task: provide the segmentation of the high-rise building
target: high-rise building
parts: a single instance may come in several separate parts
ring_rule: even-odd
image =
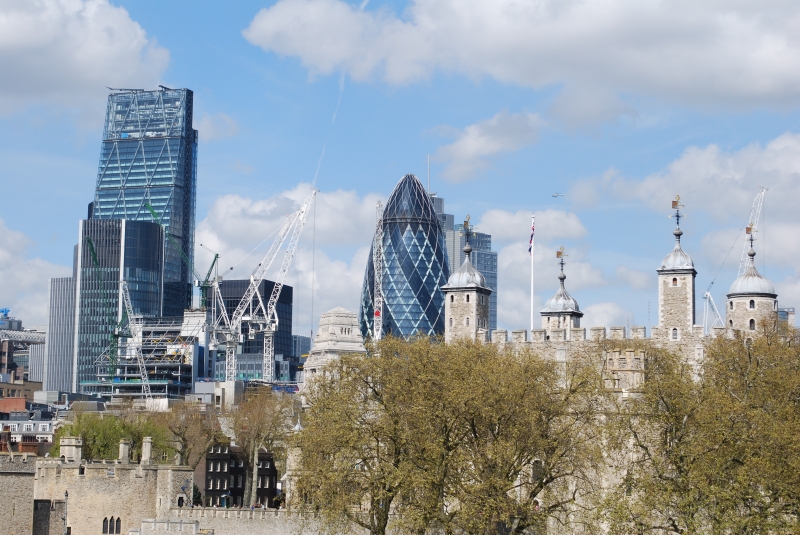
[[[292,356],[298,358],[308,354],[311,348],[311,338],[307,336],[299,335],[292,335],[292,341],[293,347]]]
[[[125,307],[121,300],[121,280],[127,282],[134,314],[152,318],[162,316],[164,265],[164,233],[161,226],[153,222],[112,219],[108,220],[91,219],[80,221],[76,272],[74,336],[72,367],[72,392],[80,392],[82,383],[93,383],[97,381],[98,369],[98,360],[108,349],[116,323],[120,321]],[[95,255],[89,245],[89,239],[94,249]]]
[[[295,372],[283,370],[293,354],[292,325],[293,290],[290,285],[283,285],[276,306],[276,312],[278,319],[278,328],[274,335],[273,343],[275,358],[275,377],[281,380],[290,380],[289,376],[293,376]],[[250,333],[247,322],[242,322],[243,341],[240,354],[237,355],[237,380],[262,379],[263,369],[264,333]],[[219,287],[227,314],[230,318],[236,309],[250,284],[250,280],[223,280]],[[225,350],[222,348],[217,351],[218,356],[215,365],[215,375],[218,380],[225,380]],[[265,304],[272,292],[275,282],[264,279],[257,290]],[[260,303],[257,295],[252,298],[252,304],[254,308]]]
[[[94,202],[90,206],[89,219],[143,221],[154,221],[146,205],[151,205],[177,248],[167,243],[165,254],[164,279],[164,316],[182,316],[185,308],[191,306],[192,290],[192,276],[188,266],[181,260],[181,252],[192,262],[194,257],[194,246],[196,171],[198,132],[192,128],[193,92],[187,89],[168,89],[163,87],[159,91],[126,91],[109,94]]]
[[[472,250],[470,258],[472,265],[484,276],[486,285],[492,292],[489,298],[489,331],[497,329],[498,293],[497,252],[492,250],[491,235],[470,230],[470,245]],[[444,199],[431,193],[431,200],[436,211],[437,217],[445,234],[445,241],[449,264],[454,269],[463,264],[465,259],[464,249],[466,242],[463,230],[464,224],[454,224],[454,215],[444,213]]]
[[[73,359],[74,355],[74,332],[76,288],[76,277],[50,278],[49,305],[49,318],[45,348],[46,355],[41,379],[35,379],[43,381],[43,390],[54,391],[70,392],[72,388]]]
[[[381,317],[383,333],[406,338],[417,334],[428,335],[439,335],[444,333],[444,295],[441,288],[448,280],[450,272],[445,246],[444,235],[431,198],[415,175],[406,175],[401,179],[388,199],[382,217],[383,236],[382,247],[383,254],[382,289],[384,303]],[[375,275],[371,248],[364,279],[359,319],[362,337],[371,337],[375,315],[373,298]]]

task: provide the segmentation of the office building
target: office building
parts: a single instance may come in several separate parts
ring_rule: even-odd
[[[42,381],[44,390],[70,392],[72,388],[72,381],[74,346],[75,298],[76,279],[73,273],[72,277],[55,278],[50,279],[49,298],[49,316],[45,349],[45,356],[41,376],[31,378]]]
[[[163,316],[162,302],[163,298],[162,288],[164,273],[164,233],[162,227],[156,223],[141,221],[92,219],[80,221],[76,272],[75,333],[72,364],[73,372],[71,392],[83,392],[80,386],[84,383],[95,383],[100,369],[100,357],[108,354],[108,350],[116,324],[122,319],[124,305],[121,301],[120,281],[125,280],[128,287],[134,314],[147,318]],[[90,240],[96,254],[91,253]]]
[[[302,358],[303,356],[307,356],[311,349],[311,338],[306,336],[298,335],[292,335],[292,346],[293,344],[292,356],[298,358]]]
[[[359,318],[362,337],[372,337],[374,318],[381,317],[383,333],[406,338],[419,334],[426,335],[439,335],[444,333],[444,295],[440,287],[447,282],[450,272],[445,246],[444,235],[431,198],[415,175],[406,175],[399,182],[387,201],[382,217],[383,236],[382,245],[383,257],[382,286],[384,301],[382,315],[375,316],[373,297],[375,276],[372,249],[367,264],[364,280]]]
[[[489,297],[489,331],[497,329],[498,289],[497,252],[492,250],[491,235],[480,232],[471,231],[470,244],[472,250],[470,259],[472,266],[484,276],[486,285],[492,291]],[[454,224],[454,215],[444,213],[444,199],[430,193],[433,205],[445,236],[446,248],[449,264],[453,270],[464,263],[465,257],[464,249],[466,242],[463,223]]]
[[[187,89],[168,89],[163,87],[159,91],[126,91],[109,94],[94,201],[89,208],[89,219],[105,220],[154,221],[146,205],[150,204],[165,227],[174,246],[167,239],[164,265],[164,316],[182,316],[184,310],[191,306],[192,288],[192,276],[189,268],[181,258],[181,251],[191,262],[194,256],[195,201],[198,133],[192,128],[193,92]]]
[[[289,361],[293,354],[292,325],[293,288],[285,284],[281,290],[276,306],[276,312],[278,319],[278,328],[274,335],[275,378],[294,376],[299,359],[292,372],[281,374],[280,363]],[[264,357],[264,333],[250,333],[250,328],[247,322],[242,322],[243,342],[241,346],[241,353],[237,355],[237,379],[241,380],[262,379]],[[250,280],[223,280],[219,286],[226,312],[230,318],[236,309],[250,284]],[[215,367],[215,375],[218,380],[225,380],[225,347],[218,349]],[[265,306],[270,297],[275,283],[264,279],[257,289]],[[257,294],[252,300],[253,310],[259,305],[259,298]]]

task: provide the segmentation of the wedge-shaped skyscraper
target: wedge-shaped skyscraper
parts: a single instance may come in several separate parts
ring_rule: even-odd
[[[450,273],[445,247],[445,239],[430,197],[421,183],[414,175],[406,175],[400,180],[388,200],[382,215],[383,235],[382,245],[383,253],[382,288],[384,302],[382,315],[375,316],[373,297],[375,276],[372,249],[366,266],[359,318],[362,335],[369,338],[373,332],[373,321],[382,321],[383,333],[406,338],[417,334],[428,335],[444,334],[444,294],[441,288],[448,280]]]

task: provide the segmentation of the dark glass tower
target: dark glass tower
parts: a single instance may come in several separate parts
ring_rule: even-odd
[[[383,332],[406,338],[417,334],[428,335],[439,335],[444,333],[444,294],[440,287],[447,283],[450,273],[445,247],[444,235],[430,197],[421,183],[414,175],[406,175],[399,182],[390,196],[383,213],[383,285],[384,304],[383,311]],[[371,248],[364,279],[359,317],[362,335],[369,338],[372,334],[374,275],[373,257]]]
[[[163,229],[153,222],[120,220],[93,220],[80,221],[80,238],[77,255],[75,299],[75,329],[72,392],[83,392],[82,383],[96,382],[98,369],[97,364],[98,358],[108,349],[115,324],[122,318],[124,304],[121,300],[120,281],[126,280],[134,314],[146,317],[157,317],[162,315],[162,295],[164,236]],[[97,268],[92,257],[87,238],[91,239],[96,253]]]
[[[192,128],[193,92],[187,89],[163,89],[156,91],[127,91],[109,95],[95,197],[90,213],[90,219],[124,219],[134,221],[154,221],[145,204],[149,203],[154,209],[173,241],[190,261],[194,258],[196,168],[198,133]],[[191,305],[192,287],[192,274],[181,258],[181,253],[167,242],[165,255],[163,315],[168,316],[182,316],[184,309]]]

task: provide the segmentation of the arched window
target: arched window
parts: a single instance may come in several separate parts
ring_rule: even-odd
[[[466,295],[466,302],[469,303],[469,295]]]
[[[755,320],[750,318],[749,325],[750,330],[755,330],[756,326]]]
[[[469,317],[466,317],[465,321],[466,326],[469,326]]]
[[[85,467],[86,466],[83,465],[79,466],[79,475],[85,475]]]
[[[453,321],[452,316],[449,320],[449,326],[452,327],[453,325]]]
[[[733,301],[731,301],[729,302],[730,306],[730,309],[733,310],[734,306],[734,305]]]
[[[672,286],[677,286],[678,284],[677,278],[673,278],[672,281]]]
[[[451,303],[454,302],[454,297],[452,294],[450,297],[450,301]]]
[[[184,499],[181,495],[181,497],[178,497],[177,503],[178,507],[183,507],[184,503]]]
[[[117,534],[121,534],[121,519],[119,518],[117,518],[115,528],[116,526],[115,533]]]
[[[755,302],[754,300],[750,300],[749,304],[749,308],[751,309],[755,309]]]
[[[114,523],[114,519],[113,515],[110,519],[109,524],[109,531],[107,531],[111,534],[114,534],[115,532],[114,528],[115,528]]]
[[[678,338],[678,330],[675,328],[673,328],[672,333],[672,338],[673,340],[677,340]]]
[[[733,321],[731,320],[729,320],[729,325],[732,329],[733,325]]]
[[[102,533],[104,534],[108,534],[109,532],[109,522],[107,516],[103,521],[103,528]]]

